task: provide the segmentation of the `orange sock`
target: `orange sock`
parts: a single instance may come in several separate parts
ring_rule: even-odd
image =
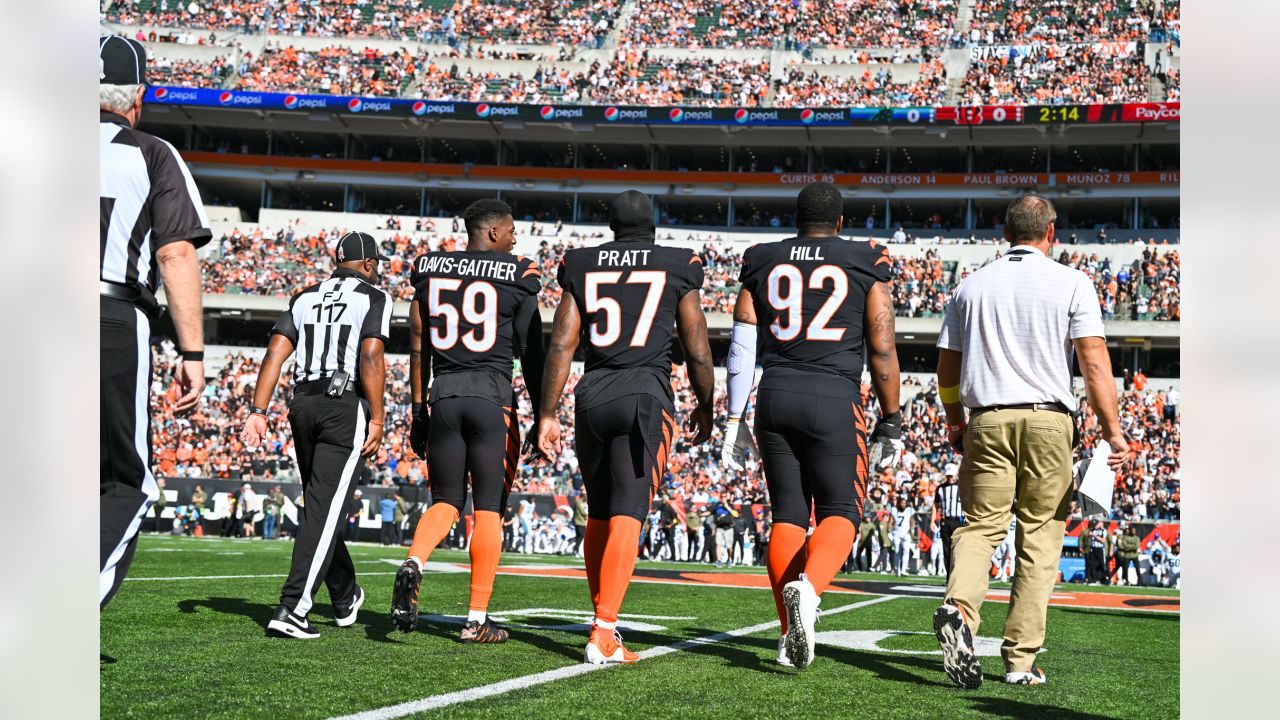
[[[408,556],[417,559],[420,563],[425,565],[431,553],[448,534],[453,525],[459,519],[459,510],[445,503],[434,503],[423,514],[415,530],[414,539]]]
[[[593,608],[599,605],[600,597],[600,579],[601,567],[609,534],[609,521],[588,518],[583,546],[585,566],[591,600]]]
[[[808,558],[804,567],[805,574],[817,594],[821,595],[850,555],[856,534],[856,528],[850,520],[844,517],[831,516],[824,519],[819,523],[810,540]]]
[[[487,611],[501,554],[502,542],[501,518],[498,513],[491,511],[476,511],[473,531],[470,543],[471,575],[470,598],[469,610]]]
[[[619,610],[629,585],[637,556],[637,550],[642,523],[634,518],[625,516],[615,516],[610,519],[608,527],[608,536],[600,568],[600,581],[599,600],[595,605],[596,617],[607,622],[616,622]]]
[[[806,557],[805,545],[807,530],[795,525],[784,523],[773,524],[767,551],[767,570],[779,618],[782,624],[781,630],[785,634],[788,628],[787,616],[782,599],[782,587],[787,583],[797,579],[804,568]]]

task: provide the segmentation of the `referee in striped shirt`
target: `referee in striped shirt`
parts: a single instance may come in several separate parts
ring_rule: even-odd
[[[952,537],[955,531],[964,524],[963,510],[957,482],[958,466],[954,463],[947,463],[944,467],[944,481],[938,487],[935,494],[935,506],[939,515],[938,520],[940,524],[940,538],[943,545],[944,564],[949,577],[953,565],[952,556]]]
[[[155,296],[158,275],[162,278],[182,357],[174,377],[182,392],[173,410],[184,414],[197,406],[204,384],[200,275],[196,251],[213,237],[198,192],[186,165],[169,142],[136,130],[145,89],[146,51],[140,43],[114,35],[100,37],[100,477],[100,609],[105,607],[124,579],[134,554],[139,526],[160,492],[150,470],[150,423],[149,390],[151,379],[150,324],[161,312]]]
[[[307,620],[320,582],[326,584],[338,627],[352,626],[366,595],[356,583],[355,569],[340,531],[353,495],[362,458],[375,454],[383,438],[385,370],[384,355],[393,303],[388,293],[377,287],[379,261],[388,259],[380,254],[373,236],[355,231],[342,237],[334,249],[338,266],[330,278],[307,288],[293,297],[275,325],[257,380],[251,412],[240,437],[248,447],[259,447],[267,432],[267,411],[284,363],[295,350],[294,391],[288,414],[306,498],[306,512],[301,514],[289,573],[282,590],[280,604],[267,625],[268,635],[287,638],[314,639],[320,634]]]

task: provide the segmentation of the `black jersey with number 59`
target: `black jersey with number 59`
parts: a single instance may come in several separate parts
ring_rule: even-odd
[[[568,250],[556,276],[563,291],[573,298],[582,319],[582,340],[585,347],[585,374],[576,393],[578,410],[627,394],[646,393],[656,394],[656,387],[648,378],[660,379],[665,390],[660,397],[671,398],[670,379],[674,330],[678,303],[688,292],[701,289],[704,274],[701,259],[689,249],[661,246],[647,241],[612,241],[598,246]],[[623,377],[626,372],[634,375],[630,380]]]
[[[520,352],[516,317],[522,311],[536,310],[536,299],[540,286],[540,272],[533,262],[524,257],[493,251],[429,252],[415,259],[410,282],[415,288],[423,322],[424,350],[430,349],[433,372],[437,376],[457,372],[485,369],[511,376],[514,355]]]
[[[740,282],[752,295],[757,320],[759,356],[763,368],[780,367],[834,373],[860,383],[863,361],[863,326],[867,295],[875,282],[889,282],[891,261],[887,248],[872,241],[856,241],[833,237],[795,238],[752,246],[744,255]]]

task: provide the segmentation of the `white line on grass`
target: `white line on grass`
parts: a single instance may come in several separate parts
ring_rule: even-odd
[[[389,720],[453,705],[492,697],[534,686],[610,668],[616,665],[594,665],[583,663],[511,679],[479,687],[437,695],[417,700],[340,717],[332,720]],[[703,645],[711,644],[735,637],[750,635],[780,626],[778,619],[746,627],[645,650],[639,654],[642,660],[649,659]],[[828,616],[895,599],[900,596],[888,595],[853,603],[822,612],[822,616]]]
[[[247,579],[272,578],[286,578],[288,574],[246,574],[244,575],[187,576],[159,577],[126,577],[125,581],[173,581],[206,580]],[[388,571],[389,572],[362,572],[359,576],[384,575],[392,575],[396,573]]]

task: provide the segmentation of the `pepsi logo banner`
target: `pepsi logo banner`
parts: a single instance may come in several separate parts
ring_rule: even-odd
[[[865,125],[1004,125],[1008,124],[1177,122],[1180,118],[1180,103],[1111,104],[1107,105],[930,107],[909,108],[856,108],[648,107],[450,102],[417,99],[381,98],[203,89],[160,86],[147,89],[146,103],[218,108],[313,112],[368,116],[384,115],[486,122],[519,121],[554,123],[759,126],[842,127]]]

